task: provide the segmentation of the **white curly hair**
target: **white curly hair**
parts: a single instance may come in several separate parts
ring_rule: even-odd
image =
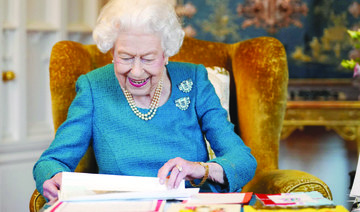
[[[119,34],[131,29],[142,29],[147,33],[153,33],[160,36],[162,46],[165,56],[170,57],[176,54],[179,50],[182,44],[185,34],[181,26],[178,16],[176,15],[174,7],[165,0],[111,0],[103,7],[98,18],[97,23],[93,31],[93,38],[98,47],[101,52],[105,53],[112,49]]]

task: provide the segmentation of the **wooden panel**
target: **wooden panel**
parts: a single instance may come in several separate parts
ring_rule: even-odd
[[[0,203],[0,211],[27,211],[31,194],[36,187],[32,176],[32,167],[40,155],[51,142],[54,136],[51,111],[48,69],[51,48],[57,41],[73,39],[79,42],[92,43],[91,31],[95,23],[101,0],[0,0],[0,74],[5,70],[12,70],[16,75],[15,80],[5,83],[0,79]],[[68,23],[80,22],[88,27],[85,31],[81,28],[70,28]],[[69,11],[69,7],[74,9]]]

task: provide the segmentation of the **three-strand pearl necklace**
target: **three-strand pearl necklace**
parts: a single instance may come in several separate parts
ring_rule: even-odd
[[[149,111],[145,114],[141,113],[138,109],[132,95],[129,91],[124,88],[122,89],[125,96],[127,100],[130,107],[136,116],[137,116],[141,119],[146,121],[150,120],[155,116],[157,109],[159,105],[161,94],[163,86],[163,82],[162,77],[161,80],[159,82],[155,91],[155,93],[152,99],[149,107]]]

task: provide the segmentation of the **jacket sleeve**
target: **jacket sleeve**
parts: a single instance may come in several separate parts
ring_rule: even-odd
[[[241,191],[242,187],[248,183],[253,178],[257,166],[257,162],[250,152],[250,148],[245,145],[239,136],[235,133],[233,124],[228,121],[226,111],[222,106],[213,86],[208,79],[207,72],[204,66],[199,65],[196,72],[196,82],[197,86],[196,101],[196,110],[198,114],[198,118],[203,132],[215,154],[217,156],[209,162],[216,162],[223,167],[228,183],[228,187],[226,188],[214,183],[209,183],[211,190],[218,192],[237,192]]]
[[[92,95],[90,84],[86,75],[81,75],[76,84],[76,90],[77,94],[69,108],[66,121],[58,128],[55,138],[47,150],[45,150],[33,168],[33,175],[36,182],[36,186],[38,191],[43,195],[43,183],[47,180],[51,178],[56,174],[60,172],[70,171],[74,171],[78,163],[86,151],[91,141],[92,133],[93,106]]]

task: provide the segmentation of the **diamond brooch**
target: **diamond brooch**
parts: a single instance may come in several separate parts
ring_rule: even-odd
[[[178,87],[181,91],[185,93],[189,93],[192,90],[193,82],[191,79],[186,79],[188,80],[185,80],[178,85]]]
[[[175,102],[176,105],[179,109],[183,110],[183,111],[188,109],[190,102],[190,98],[188,97],[181,97],[183,98],[176,99]]]

